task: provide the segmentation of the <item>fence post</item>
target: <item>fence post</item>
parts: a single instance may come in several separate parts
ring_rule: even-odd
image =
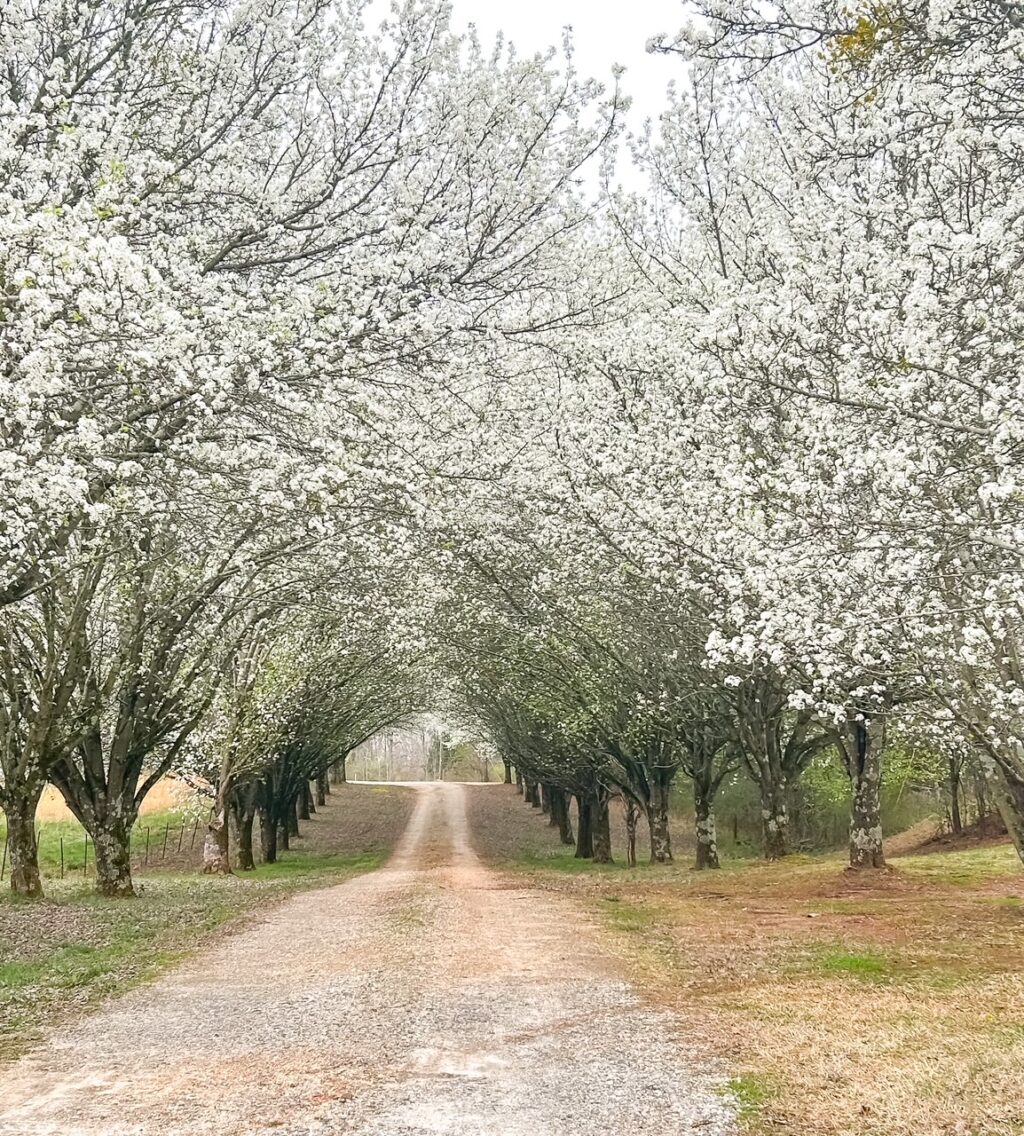
[[[146,844],[144,862],[144,866],[148,865],[149,852],[150,848],[150,827],[145,827],[146,839]]]
[[[63,834],[60,837],[60,879],[63,880],[65,871],[64,840]]]
[[[0,860],[0,882],[3,879],[6,866],[7,853],[8,849],[8,835],[5,830],[4,848],[3,846],[2,862]]]
[[[83,868],[83,875],[86,874],[88,861],[88,851],[89,841],[88,832],[86,831],[84,835],[84,845]]]
[[[170,826],[168,822],[165,827],[165,831],[161,856],[161,860],[165,859]]]

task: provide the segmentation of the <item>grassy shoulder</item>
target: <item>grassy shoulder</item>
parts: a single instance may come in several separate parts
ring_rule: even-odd
[[[19,900],[8,892],[0,893],[0,1061],[11,1059],[78,1013],[95,1007],[111,996],[147,982],[209,941],[213,935],[235,928],[245,919],[300,891],[337,883],[379,866],[394,846],[412,810],[412,793],[403,789],[352,785],[333,792],[326,807],[302,826],[303,834],[275,864],[230,877],[208,877],[178,868],[136,872],[137,898],[117,901],[96,896],[81,870],[60,880],[51,874],[54,866],[44,860],[46,899],[34,902]]]
[[[659,867],[598,866],[572,859],[572,849],[563,850],[541,817],[510,792],[483,790],[472,797],[473,833],[483,857],[529,878],[532,885],[573,895],[603,923],[632,975],[653,1000],[676,1009],[697,1049],[720,1056],[734,1073],[729,1086],[746,1133],[812,1136],[1018,1136],[1024,1131],[1024,873],[1009,845],[900,857],[883,873],[847,873],[839,856],[796,856],[780,865],[740,860],[711,873],[692,872],[687,861]],[[520,851],[509,847],[517,829]]]

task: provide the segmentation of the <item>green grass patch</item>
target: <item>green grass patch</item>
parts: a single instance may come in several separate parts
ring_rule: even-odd
[[[614,896],[601,900],[601,908],[610,926],[615,930],[629,932],[639,932],[650,928],[656,922],[656,914],[648,908],[625,902]]]
[[[54,821],[42,821],[37,824],[38,854],[40,870],[44,879],[61,879],[62,865],[64,878],[82,878],[84,866],[88,863],[87,875],[94,869],[95,857],[92,839],[86,848],[86,831],[76,819]],[[194,821],[177,809],[145,814],[134,825],[132,835],[132,859],[134,864],[141,864],[146,857],[146,835],[149,831],[149,867],[158,867],[163,855],[165,834],[168,858],[176,853],[180,836],[184,848],[189,848],[196,827]],[[6,842],[6,823],[0,813],[0,849]],[[198,845],[204,835],[201,823],[195,838]],[[10,867],[8,857],[4,878],[6,882]]]
[[[935,884],[962,885],[978,885],[1016,875],[1020,875],[1024,886],[1024,867],[1011,844],[995,845],[952,852],[939,852],[923,855],[897,858],[894,862],[900,871],[918,879]]]
[[[550,870],[571,874],[609,874],[623,872],[635,873],[653,867],[646,861],[642,861],[635,867],[630,868],[624,859],[616,860],[609,864],[596,863],[588,859],[576,858],[572,850],[567,847],[563,850],[546,850],[541,848],[525,849],[512,861],[502,861],[502,866]]]
[[[766,1078],[752,1074],[745,1074],[729,1080],[724,1087],[725,1093],[736,1102],[740,1119],[748,1121],[757,1116],[766,1104],[775,1094],[775,1090]]]
[[[281,854],[283,858],[272,864],[260,864],[252,871],[243,874],[243,878],[250,878],[258,880],[288,880],[310,875],[353,874],[370,871],[380,867],[386,858],[385,853],[379,851],[348,855],[323,855],[289,852]]]
[[[812,957],[813,968],[827,974],[838,975],[849,975],[860,978],[874,980],[893,977],[894,969],[890,960],[883,954],[871,951],[862,951],[856,952],[843,949],[824,949],[815,953]]]

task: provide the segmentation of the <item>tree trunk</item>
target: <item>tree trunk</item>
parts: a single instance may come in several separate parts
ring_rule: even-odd
[[[564,845],[571,845],[575,844],[569,807],[569,795],[564,789],[555,789],[553,799],[553,810],[559,830],[560,842]]]
[[[596,863],[613,863],[611,843],[608,792],[601,787],[595,794],[592,806],[593,860]]]
[[[504,769],[504,784],[512,784],[512,767],[510,761],[502,758]]]
[[[7,822],[8,856],[11,870],[10,883],[12,892],[26,898],[40,898],[43,894],[38,858],[38,851],[35,826],[35,815],[42,788],[42,784],[36,789],[24,784],[17,784],[4,796],[3,807]]]
[[[203,874],[231,875],[229,856],[229,828],[226,807],[223,801],[218,801],[217,810],[209,823],[204,842],[202,868]]]
[[[592,859],[594,854],[594,849],[591,805],[589,797],[581,794],[576,794],[578,820],[575,858]]]
[[[639,807],[633,798],[624,796],[623,800],[627,839],[627,863],[629,867],[637,867],[637,824],[639,812]]]
[[[961,758],[955,754],[951,754],[948,761],[950,796],[950,812],[951,830],[953,834],[961,834],[963,827],[960,803],[961,773]]]
[[[299,794],[297,793],[292,796],[287,808],[286,815],[286,824],[288,837],[300,835],[298,806]]]
[[[318,775],[316,779],[316,803],[317,807],[324,807],[326,804],[326,797],[330,791],[326,772]]]
[[[550,814],[550,786],[539,782],[538,785],[538,799],[540,803],[540,807],[543,814]]]
[[[784,858],[788,852],[789,819],[787,801],[787,781],[784,773],[779,769],[772,772],[771,776],[760,778],[761,811],[764,859],[774,861]]]
[[[988,781],[983,770],[979,770],[977,761],[972,761],[970,765],[974,790],[976,815],[975,819],[980,821],[987,817],[990,811],[989,788]]]
[[[720,867],[717,845],[717,836],[714,809],[714,791],[710,786],[695,777],[694,786],[696,856],[695,866],[697,870],[716,869]]]
[[[880,789],[885,732],[885,721],[878,717],[863,717],[846,723],[839,731],[838,738],[852,789],[850,835],[850,867],[857,869],[883,868],[885,864],[882,841]]]
[[[982,743],[986,748],[978,753],[978,766],[1020,859],[1024,863],[1024,746],[1009,754],[999,751],[983,738]]]
[[[99,724],[95,723],[80,741],[78,748],[79,761],[70,756],[50,767],[50,780],[58,788],[69,808],[91,837],[95,851],[96,887],[99,894],[110,897],[134,896],[130,858],[131,835],[142,799],[137,793],[141,770],[137,756],[124,751],[123,746],[116,746],[113,753],[106,753]],[[130,729],[130,720],[125,719],[122,731]]]
[[[311,817],[316,814],[316,807],[312,784],[308,780],[305,784],[304,792],[307,810]]]
[[[254,811],[246,811],[240,816],[237,827],[236,848],[236,861],[239,871],[250,871],[255,869],[255,863],[252,840],[254,820]]]
[[[309,807],[309,793],[308,784],[304,782],[295,797],[296,813],[297,821],[308,821],[311,815]],[[297,822],[294,834],[298,835]]]
[[[277,862],[278,827],[272,808],[268,805],[263,805],[258,810],[260,829],[261,856],[263,863],[273,863]]]
[[[347,783],[347,755],[337,763],[338,775],[337,781],[342,784]]]
[[[118,818],[111,818],[102,826],[90,831],[94,845],[98,894],[108,897],[132,897],[134,893],[130,861],[130,839],[131,823]]]
[[[664,863],[672,861],[669,815],[670,789],[674,771],[658,770],[651,779],[651,790],[648,817],[651,845],[651,862]]]

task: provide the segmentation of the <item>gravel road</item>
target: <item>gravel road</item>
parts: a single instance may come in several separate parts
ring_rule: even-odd
[[[519,888],[481,864],[471,849],[461,786],[422,783],[408,828],[387,867],[343,884],[297,897],[157,982],[118,999],[62,1037],[0,1072],[0,1136],[428,1136],[592,1136],[613,1132],[641,1136],[717,1136],[731,1131],[731,1117],[710,1074],[686,1047],[671,1013],[650,1008],[622,981],[597,929],[565,898]]]

